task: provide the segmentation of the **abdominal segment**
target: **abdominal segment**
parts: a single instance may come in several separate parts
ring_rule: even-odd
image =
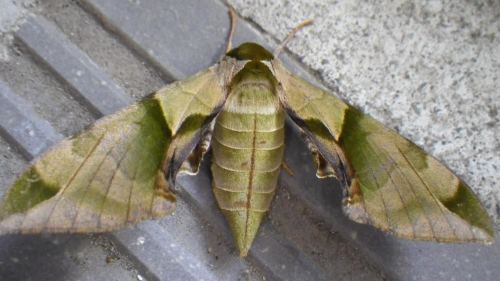
[[[225,107],[221,112],[216,121],[212,141],[213,157],[212,161],[213,191],[220,208],[225,215],[232,230],[242,257],[246,255],[256,234],[262,219],[269,209],[276,190],[284,149],[284,114],[272,92],[246,88],[246,92],[234,93],[229,97]],[[246,101],[245,108],[238,112],[239,103]],[[249,101],[245,94],[254,96]],[[254,100],[261,97],[265,100]],[[253,111],[252,102],[255,106]]]

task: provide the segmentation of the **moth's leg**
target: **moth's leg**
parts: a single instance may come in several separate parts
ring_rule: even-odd
[[[311,152],[317,168],[316,176],[319,178],[323,178],[334,177],[339,181],[342,187],[343,195],[343,211],[350,219],[360,223],[368,223],[368,216],[364,205],[361,191],[359,186],[359,182],[350,175],[348,163],[342,151],[336,147],[332,149],[333,153],[328,153],[324,157],[321,153],[320,150],[311,136],[306,133],[302,128],[299,128],[301,135]],[[336,145],[336,143],[331,143],[331,145]]]
[[[215,118],[206,129],[203,133],[201,137],[199,142],[191,152],[180,168],[179,171],[180,174],[196,175],[199,171],[199,168],[203,159],[203,157],[210,148],[210,145],[214,128],[215,122]]]
[[[336,172],[335,167],[332,166],[332,163],[329,163],[321,154],[317,146],[309,136],[301,129],[301,136],[305,142],[308,148],[312,155],[315,164],[317,169],[316,174],[317,178],[326,178],[330,177],[339,178]]]
[[[363,199],[363,195],[360,188],[358,180],[355,178],[353,178],[348,188],[344,190],[344,197],[342,201],[342,209],[345,215],[354,221],[360,223],[365,224],[369,223],[369,217],[365,207]]]
[[[176,197],[175,195],[170,188],[168,183],[163,172],[164,171],[159,170],[157,173],[156,177],[155,186],[155,193],[159,196],[163,197],[163,198],[171,201],[174,202],[176,201]]]
[[[203,125],[200,130],[185,132],[175,137],[171,143],[164,157],[162,171],[164,172],[167,186],[172,190],[174,189],[177,176],[182,174],[195,175],[199,172],[200,165],[203,157],[210,147],[210,143],[215,122],[214,119]],[[162,182],[157,182],[157,184]]]
[[[287,164],[285,160],[283,160],[282,165],[281,165],[283,169],[289,176],[293,177],[294,175],[294,173],[291,167]]]

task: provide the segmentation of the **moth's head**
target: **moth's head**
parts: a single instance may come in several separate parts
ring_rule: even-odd
[[[260,45],[256,43],[250,42],[246,42],[233,49],[226,53],[226,56],[234,58],[238,60],[262,61],[269,61],[274,59],[273,54],[265,48]]]
[[[281,43],[274,51],[273,53],[257,43],[249,42],[244,43],[235,48],[231,49],[232,43],[232,39],[235,29],[236,18],[236,14],[234,10],[230,8],[231,23],[231,27],[228,42],[226,56],[231,57],[238,60],[253,61],[270,61],[278,57],[281,51],[285,46],[294,36],[297,32],[306,26],[311,25],[313,21],[309,20],[304,21],[291,30],[285,39]]]

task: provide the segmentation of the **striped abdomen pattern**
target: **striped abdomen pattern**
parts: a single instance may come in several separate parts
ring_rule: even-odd
[[[283,158],[284,146],[284,113],[280,105],[278,98],[273,91],[272,84],[267,80],[244,79],[232,89],[224,107],[216,120],[212,141],[213,157],[212,161],[213,191],[219,206],[227,218],[237,242],[241,254],[245,255],[251,245],[262,219],[269,208],[277,187],[277,183]]]

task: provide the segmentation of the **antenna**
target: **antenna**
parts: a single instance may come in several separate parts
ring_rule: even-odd
[[[313,20],[311,19],[310,19],[302,22],[298,25],[292,30],[291,30],[287,36],[280,44],[275,50],[273,55],[276,59],[278,57],[280,53],[289,41],[294,37],[296,33],[305,27],[310,25],[313,24]]]
[[[230,19],[230,30],[226,49],[226,53],[228,53],[232,48],[232,41],[236,26],[237,20],[236,12],[235,11],[233,7],[230,7],[229,11]]]

